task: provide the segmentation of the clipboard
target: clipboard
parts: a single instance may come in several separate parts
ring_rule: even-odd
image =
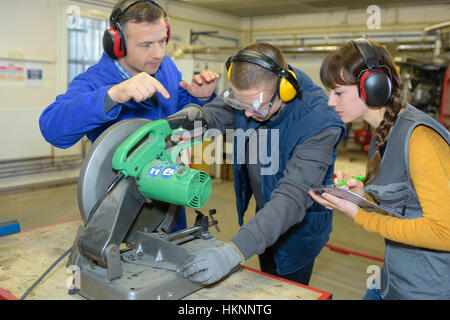
[[[337,197],[354,203],[366,211],[370,212],[374,211],[378,213],[390,215],[399,218],[404,219],[404,217],[394,212],[390,209],[383,206],[378,205],[352,192],[336,186],[334,185],[329,185],[327,186],[318,186],[311,189],[315,194],[320,195],[325,192]]]

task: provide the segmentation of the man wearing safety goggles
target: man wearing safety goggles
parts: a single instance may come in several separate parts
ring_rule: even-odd
[[[227,105],[239,110],[244,110],[247,117],[253,117],[259,121],[263,121],[271,116],[275,112],[278,110],[282,103],[281,99],[279,99],[277,90],[263,90],[257,93],[250,92],[248,93],[241,92],[235,89],[236,93],[235,95],[232,87],[223,92],[224,101]]]
[[[334,109],[328,106],[328,98],[321,88],[314,84],[302,70],[289,67],[281,50],[267,43],[253,43],[227,60],[228,77],[231,86],[211,102],[202,107],[190,105],[176,114],[184,114],[190,121],[205,120],[209,129],[217,129],[228,136],[230,129],[234,129],[233,173],[238,217],[241,228],[228,244],[220,248],[212,248],[199,251],[192,256],[184,267],[184,275],[193,281],[209,284],[217,281],[231,272],[236,266],[258,253],[262,271],[304,284],[308,284],[316,257],[328,240],[331,229],[331,211],[313,202],[307,191],[313,186],[331,184],[337,147],[345,133],[345,127]],[[243,218],[252,194],[256,203],[256,214],[245,226]],[[278,166],[273,166],[267,161],[267,154]]]

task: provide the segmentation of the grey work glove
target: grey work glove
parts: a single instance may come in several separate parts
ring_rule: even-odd
[[[185,277],[195,282],[206,284],[211,284],[216,282],[231,272],[230,271],[244,260],[241,255],[231,244],[227,244],[220,248],[208,248],[196,252],[188,259],[186,264],[183,267]]]
[[[171,128],[172,129],[176,129],[182,127],[187,130],[191,130],[195,128],[195,125],[199,125],[202,128],[207,129],[207,125],[206,121],[203,117],[202,111],[200,106],[193,104],[189,104],[179,111],[169,117],[165,118],[168,122]],[[195,124],[196,121],[199,124]]]

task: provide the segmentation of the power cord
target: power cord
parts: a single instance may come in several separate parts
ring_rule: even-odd
[[[57,264],[69,254],[72,250],[72,248],[70,248],[57,259],[41,276],[38,280],[36,280],[33,284],[24,294],[19,300],[24,300],[28,295],[44,278]]]
[[[59,257],[33,284],[23,295],[19,300],[24,300],[28,295],[54,268],[57,264],[69,254],[72,250],[72,248],[70,248]],[[123,173],[119,173],[115,178],[111,184],[106,190],[106,192],[104,196],[100,198],[98,202],[96,203],[89,213],[87,221],[85,225],[87,225],[91,219],[93,214],[94,213],[101,203],[117,184],[124,178],[124,174]]]

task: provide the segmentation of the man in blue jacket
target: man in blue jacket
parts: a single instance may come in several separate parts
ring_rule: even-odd
[[[190,106],[176,114],[185,114],[191,120],[202,119],[206,121],[209,129],[214,128],[228,135],[230,128],[234,128],[234,152],[233,173],[238,217],[241,228],[228,244],[220,248],[204,249],[193,254],[184,267],[184,275],[194,281],[209,284],[217,281],[229,273],[235,266],[258,253],[262,271],[304,284],[308,284],[316,257],[328,240],[332,225],[332,212],[314,202],[308,195],[308,190],[313,186],[331,184],[337,147],[345,132],[345,127],[334,109],[328,106],[328,99],[322,89],[313,83],[301,70],[289,67],[281,50],[266,43],[256,43],[248,46],[229,59],[227,65],[229,73],[230,87],[210,103],[202,107]],[[257,213],[247,224],[243,225],[243,217],[252,194],[256,200]]]
[[[215,96],[214,89],[218,74],[210,71],[204,71],[194,77],[192,83],[188,84],[181,79],[181,75],[172,60],[164,55],[170,35],[170,26],[165,11],[154,1],[138,1],[120,0],[113,9],[110,19],[111,28],[105,31],[103,38],[104,53],[99,62],[73,79],[66,93],[58,96],[54,102],[44,110],[39,120],[40,129],[46,141],[59,148],[69,148],[86,135],[93,142],[107,128],[118,121],[130,118],[144,118],[155,120],[169,116],[190,103],[202,104]],[[184,212],[175,227],[175,231],[186,226]]]

